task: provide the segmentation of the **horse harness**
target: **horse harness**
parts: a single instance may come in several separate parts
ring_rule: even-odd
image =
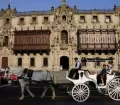
[[[22,75],[18,78],[21,79],[26,79],[25,75],[26,76],[27,75],[29,81],[31,81],[31,78],[33,74],[33,70],[26,68],[25,68]]]

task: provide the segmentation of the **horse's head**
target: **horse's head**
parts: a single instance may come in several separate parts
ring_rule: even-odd
[[[25,68],[23,72],[24,74],[28,74],[27,73],[29,69],[27,68]]]
[[[9,72],[14,74],[18,76],[19,77],[23,74],[24,70],[24,68],[22,67],[10,67]]]

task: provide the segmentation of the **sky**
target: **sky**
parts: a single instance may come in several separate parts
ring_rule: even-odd
[[[55,8],[60,5],[61,5],[62,1],[63,0],[11,0],[11,8],[14,8],[18,9],[16,10],[20,12],[26,11],[30,11],[37,10],[35,11],[50,10],[52,5],[53,6],[55,7]],[[118,6],[120,6],[120,0],[66,0],[67,4],[68,5],[72,7],[74,7],[74,5],[76,5],[78,9],[113,9],[115,3]],[[0,0],[0,9],[4,8],[5,10],[8,6],[9,0]]]

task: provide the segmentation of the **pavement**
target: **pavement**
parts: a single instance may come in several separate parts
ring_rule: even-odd
[[[41,84],[35,85],[31,85],[30,87],[31,91],[35,94],[35,98],[30,97],[28,93],[26,91],[25,94],[25,99],[22,101],[19,100],[20,94],[20,90],[21,92],[19,84],[10,85],[6,84],[6,86],[1,87],[0,90],[0,105],[79,105],[77,104],[86,105],[119,105],[120,103],[119,101],[117,102],[113,100],[108,96],[106,96],[99,94],[97,90],[95,88],[91,87],[89,87],[90,89],[90,96],[87,101],[83,102],[84,103],[79,103],[75,101],[74,100],[72,97],[67,94],[66,86],[63,84],[67,84],[67,85],[71,82],[67,80],[66,79],[66,71],[54,71],[53,73],[55,76],[56,81],[59,83],[58,87],[54,90],[56,90],[56,98],[55,100],[51,100],[51,91],[49,88],[44,99],[41,100],[40,97],[43,91],[43,85]]]
[[[41,100],[40,97],[41,93],[42,95],[43,90],[43,86],[42,84],[40,85],[31,85],[30,87],[31,91],[35,94],[35,98],[32,98],[26,91],[25,94],[25,99],[22,101],[19,100],[20,94],[20,89],[19,85],[14,85],[6,87],[0,89],[0,105],[79,105],[77,104],[82,105],[119,105],[120,103],[120,102],[113,101],[113,100],[108,97],[110,96],[105,96],[98,93],[96,89],[91,89],[90,94],[90,96],[87,101],[83,102],[84,103],[79,103],[73,100],[73,98],[67,94],[66,89],[66,88],[61,86],[55,89],[56,91],[56,98],[55,100],[51,100],[51,91],[49,88],[44,99]]]

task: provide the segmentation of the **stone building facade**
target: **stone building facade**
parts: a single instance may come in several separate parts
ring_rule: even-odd
[[[120,37],[120,6],[114,6],[114,8],[110,10],[100,10],[96,9],[92,10],[80,10],[75,6],[72,8],[66,4],[66,0],[62,0],[62,4],[56,8],[52,7],[49,11],[39,11],[19,12],[15,9],[11,9],[9,4],[8,9],[1,9],[0,14],[0,67],[16,66],[20,66],[37,70],[55,70],[53,71],[59,70],[61,66],[66,70],[70,69],[74,64],[74,58],[77,57],[82,60],[83,69],[87,69],[91,70],[96,69],[100,69],[103,63],[110,63],[113,67],[114,70],[118,70],[120,65],[119,49]]]

